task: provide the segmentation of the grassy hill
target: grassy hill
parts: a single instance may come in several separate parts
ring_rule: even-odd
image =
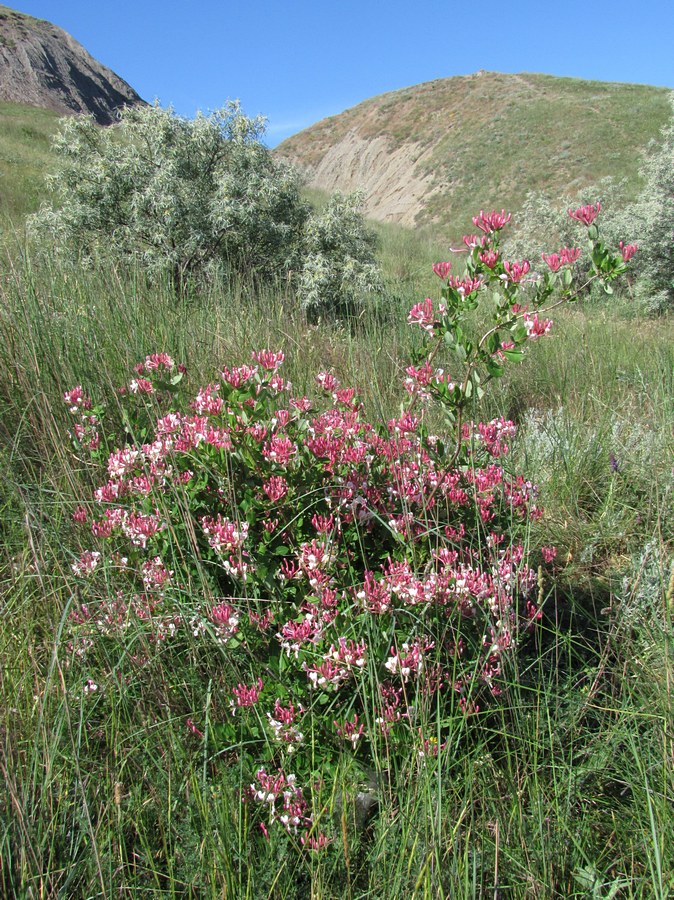
[[[666,89],[633,84],[607,83],[533,74],[507,75],[480,71],[473,75],[439,80],[374,97],[336,116],[324,120],[283,142],[277,151],[307,170],[310,185],[330,190],[362,187],[368,195],[368,212],[376,218],[418,225],[436,224],[453,234],[462,230],[476,208],[519,207],[529,189],[544,189],[552,196],[581,189],[606,176],[628,180],[628,193],[637,193],[640,159],[650,141],[657,138],[670,113]],[[376,144],[378,151],[361,172],[357,160]],[[414,202],[400,207],[400,196],[406,192],[416,195]]]
[[[58,128],[59,114],[45,109],[0,101],[0,220],[8,220],[18,225],[26,214],[38,208],[43,191],[42,180],[45,173],[49,171],[53,163],[49,140]]]

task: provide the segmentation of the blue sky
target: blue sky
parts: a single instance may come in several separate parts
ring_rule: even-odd
[[[571,0],[555,3],[526,0],[443,0],[389,0],[385,3],[366,0],[289,0],[280,3],[273,0],[193,0],[189,5],[168,0],[9,0],[7,5],[52,22],[72,34],[89,52],[131,84],[145,99],[173,105],[177,113],[189,117],[218,108],[228,99],[240,99],[246,114],[268,116],[267,142],[271,145],[328,115],[336,114],[371,96],[437,78],[469,74],[481,69],[502,72],[535,72],[600,80],[644,83],[674,88],[674,0],[613,0]]]

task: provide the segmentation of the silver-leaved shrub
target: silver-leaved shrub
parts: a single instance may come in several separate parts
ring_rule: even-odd
[[[44,245],[82,263],[100,258],[133,262],[152,278],[168,275],[179,292],[192,280],[210,276],[218,270],[264,279],[284,278],[297,288],[303,306],[328,308],[339,300],[361,296],[379,285],[379,276],[373,253],[374,238],[365,227],[358,199],[335,197],[319,215],[301,198],[299,173],[289,164],[276,159],[262,142],[265,119],[245,117],[236,101],[215,112],[189,120],[157,105],[123,110],[118,125],[102,130],[90,117],[65,118],[54,144],[61,166],[48,180],[52,196],[30,223]]]

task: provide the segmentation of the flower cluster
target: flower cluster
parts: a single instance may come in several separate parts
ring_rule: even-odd
[[[165,353],[149,356],[135,368],[136,387],[121,395],[132,415],[145,415],[142,440],[121,442],[103,459],[87,444],[101,477],[90,508],[78,507],[73,516],[81,544],[72,567],[80,585],[67,628],[79,692],[87,677],[103,688],[111,673],[109,643],[122,641],[129,664],[145,666],[156,647],[194,661],[195,679],[222,685],[208,731],[195,709],[176,709],[192,734],[217,743],[216,752],[261,753],[249,794],[264,833],[275,827],[300,836],[309,851],[326,847],[301,787],[280,767],[291,753],[301,774],[321,762],[308,756],[348,751],[368,759],[383,740],[389,753],[406,746],[429,762],[443,746],[440,733],[453,716],[476,715],[505,692],[507,664],[541,617],[537,576],[525,553],[527,527],[542,514],[534,484],[510,468],[508,455],[517,430],[510,420],[472,421],[473,403],[507,363],[521,361],[530,342],[550,333],[550,297],[571,298],[577,247],[543,257],[548,270],[537,276],[528,260],[504,260],[498,240],[511,215],[502,210],[474,217],[480,236],[465,236],[466,271],[452,276],[450,262],[434,264],[441,284],[439,303],[429,298],[411,308],[407,321],[419,331],[413,358],[401,368],[401,409],[387,422],[370,421],[357,391],[326,370],[317,373],[314,398],[297,394],[283,375],[284,351],[261,349],[247,363],[222,365],[219,377],[187,394],[183,370]],[[624,271],[632,244],[613,255],[597,242],[591,257],[596,276],[607,280]],[[461,323],[487,295],[494,303],[493,324],[480,339],[469,339]],[[80,385],[64,396],[72,417],[94,429],[100,416]],[[593,230],[598,206],[576,210],[573,216]],[[431,431],[429,408],[437,402],[447,425]],[[152,403],[143,400],[143,378],[153,387]],[[306,714],[312,715],[312,741],[305,741]],[[554,547],[540,551],[550,565]],[[418,732],[422,714],[431,731]]]

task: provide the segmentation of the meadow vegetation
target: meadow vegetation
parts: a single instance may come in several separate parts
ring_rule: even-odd
[[[596,205],[586,204],[560,220],[545,255],[506,255],[507,215],[481,213],[454,257],[432,235],[379,226],[381,282],[358,303],[307,303],[286,270],[266,273],[219,263],[177,289],[173,267],[149,266],[135,253],[59,254],[44,236],[37,245],[6,226],[0,291],[0,579],[2,691],[0,719],[0,894],[10,897],[372,898],[503,897],[669,897],[674,890],[672,710],[674,327],[670,314],[649,318],[634,300],[630,271],[645,248],[602,241]],[[314,213],[314,244],[337,265],[354,246],[342,237],[362,228],[343,201],[338,226],[329,200]]]

